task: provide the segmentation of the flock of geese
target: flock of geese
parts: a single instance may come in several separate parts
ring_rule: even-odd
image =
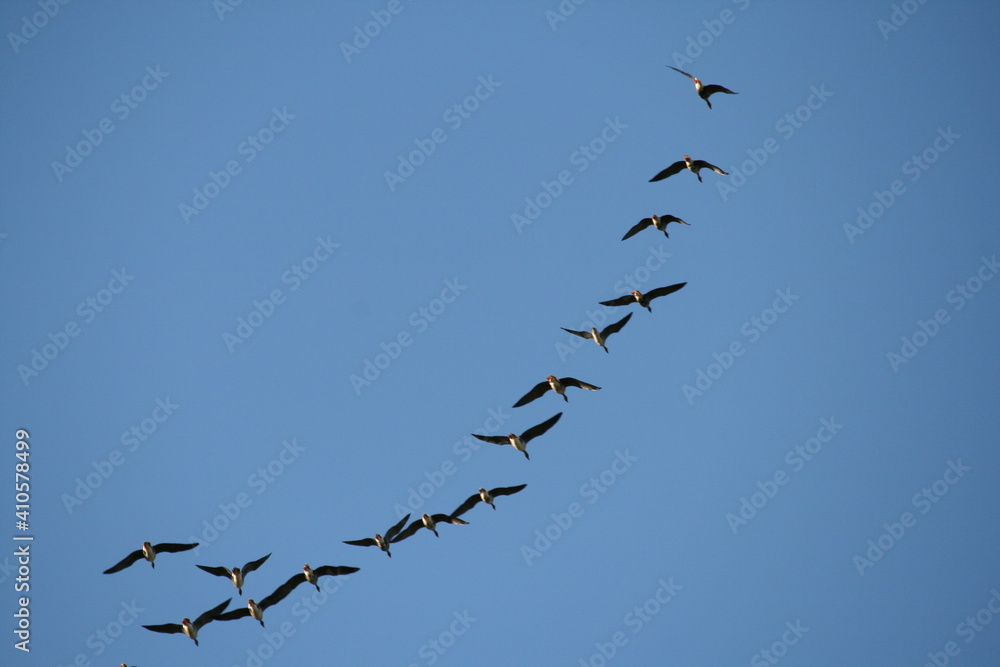
[[[263,611],[280,602],[302,583],[308,582],[320,590],[318,579],[323,576],[337,576],[357,572],[360,568],[349,566],[324,566],[313,569],[307,563],[302,570],[258,602],[250,598],[245,606],[226,612],[230,598],[195,618],[183,618],[181,622],[142,626],[154,632],[187,635],[197,646],[199,630],[208,623],[215,621],[227,621],[250,617],[264,626]],[[408,538],[424,527],[440,538],[437,529],[438,524],[468,525],[461,517],[481,501],[495,510],[494,502],[497,497],[515,494],[526,488],[526,483],[511,487],[481,488],[462,503],[451,513],[424,514],[408,525],[409,513],[382,534],[355,540],[344,540],[346,544],[363,547],[376,546],[391,558],[390,546]],[[103,573],[108,574],[119,572],[144,559],[154,568],[157,554],[183,552],[197,547],[198,543],[162,543],[154,545],[148,541]],[[551,390],[568,402],[566,391],[570,387],[593,391],[600,390],[598,386],[570,377],[558,378],[550,374],[514,403],[514,408],[528,404]],[[563,413],[559,412],[547,420],[528,429],[519,435],[513,433],[503,436],[472,434],[478,440],[499,445],[511,445],[530,460],[527,448],[529,442],[545,433],[559,421]],[[246,576],[261,567],[269,558],[270,554],[231,569],[221,566],[196,565],[208,574],[229,579],[241,596]],[[651,312],[650,301],[671,294],[684,287],[687,283],[678,283],[644,292],[636,291],[599,304],[611,307],[626,306],[635,303]],[[704,168],[725,176],[729,173],[703,160],[693,160],[685,154],[682,160],[675,162],[655,175],[649,182],[660,181],[688,169],[703,183],[700,172]],[[608,352],[606,341],[611,335],[620,331],[633,316],[629,314],[599,331],[593,326],[589,332],[562,329],[568,333],[591,340]],[[690,225],[674,215],[654,215],[639,221],[622,236],[623,241],[651,226],[669,236],[666,229],[670,222]],[[693,80],[698,95],[711,108],[710,96],[717,93],[738,94],[720,85],[703,85],[700,79],[674,67],[669,67]]]

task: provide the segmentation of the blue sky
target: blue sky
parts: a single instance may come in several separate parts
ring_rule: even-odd
[[[6,664],[403,665],[855,665],[994,664],[1000,649],[998,378],[997,82],[998,7],[979,2],[705,3],[336,3],[190,2],[161,5],[4,2],[2,272],[5,465],[14,476],[18,428],[29,431],[30,530],[15,528],[14,490],[7,491],[9,547],[0,552]],[[299,589],[265,613],[266,630],[246,619],[203,627],[200,643],[139,628],[196,616],[237,592],[194,565],[239,565],[271,552],[271,559],[249,578],[243,593],[260,600],[306,564],[359,566],[360,572]],[[470,524],[419,532],[385,554],[341,543],[384,531],[406,512],[449,513],[478,488],[520,485],[526,490],[464,515]],[[468,434],[521,432],[562,410],[562,420],[528,447],[532,456],[470,439]],[[201,543],[200,549],[100,574],[144,541]],[[550,373],[602,386],[511,408],[515,400]],[[604,309],[597,302],[682,281],[687,287],[642,308]],[[656,184],[647,179],[685,154],[717,164],[731,175],[682,173]],[[634,317],[603,351],[560,330],[598,328],[631,312]],[[691,226],[621,239],[634,222],[653,213],[679,215]],[[740,93],[714,96],[711,111],[669,64]],[[14,614],[29,595],[31,654],[15,649]],[[18,535],[31,535],[29,592],[16,591]]]

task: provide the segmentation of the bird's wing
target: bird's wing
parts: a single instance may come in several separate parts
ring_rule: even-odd
[[[543,434],[553,426],[561,417],[563,413],[561,411],[547,420],[530,428],[521,434],[521,439],[526,443],[532,439]],[[562,384],[567,384],[564,380]]]
[[[271,554],[269,554],[257,560],[247,563],[244,567],[242,571],[244,575],[245,575],[257,569],[269,558]]]
[[[677,161],[661,171],[652,178],[651,178],[649,182],[654,182],[665,179],[682,171],[686,167],[686,163],[683,161]]]
[[[648,227],[653,224],[652,218],[643,218],[630,229],[622,238],[623,241],[627,239]]]
[[[411,536],[421,528],[424,526],[422,518],[414,521],[391,540],[392,544],[403,540]]]
[[[670,66],[668,66],[669,68],[674,70],[693,80],[694,78],[692,75],[686,72],[674,67]]]
[[[205,612],[196,618],[193,624],[197,629],[217,618],[220,614],[224,612],[226,608],[229,604],[232,598],[229,598],[215,607]]]
[[[435,523],[449,523],[457,525],[468,525],[468,522],[465,521],[452,515],[451,516],[444,514],[435,514],[431,517]]]
[[[175,623],[167,623],[169,624],[149,625],[143,625],[142,627],[155,632],[166,633],[183,633],[183,629],[182,625]]]
[[[716,166],[703,160],[696,160],[692,163],[695,168],[706,168],[711,170],[719,174],[723,175],[727,175],[729,173]]]
[[[702,90],[702,94],[707,97],[719,92],[729,94],[739,94],[720,85],[713,84],[711,85],[703,86]]]
[[[584,332],[561,328],[565,331],[572,334],[580,337],[589,339],[591,336],[590,332]]]
[[[686,225],[690,224],[683,220],[678,217],[671,215],[660,215],[660,219],[665,221],[665,223],[675,222],[680,223]]]
[[[142,550],[135,550],[119,562],[110,568],[104,571],[104,574],[109,574],[118,572],[130,566],[143,557],[143,553]]]
[[[645,294],[647,300],[651,300],[661,296],[668,295],[679,290],[685,286],[686,282],[668,286],[656,288],[650,291]]]
[[[633,313],[630,313],[617,322],[609,325],[602,330],[601,335],[605,339],[611,335],[621,330],[631,317]]]
[[[578,380],[574,378],[567,377],[561,379],[562,384],[566,386],[571,386],[589,390],[598,390],[601,388],[594,385],[584,382]]]
[[[451,517],[458,517],[473,508],[482,499],[478,492],[467,499],[452,513]]]
[[[169,543],[162,543],[153,546],[156,553],[168,553],[179,552],[189,550],[197,547],[198,543],[185,544]]]
[[[365,538],[363,539],[347,541],[343,541],[343,543],[351,545],[366,547],[371,546],[375,546],[378,544],[374,538]],[[387,541],[390,538],[386,537]]]
[[[221,614],[214,619],[218,621],[226,621],[235,620],[246,616],[250,616],[250,612],[248,607],[244,606]]]
[[[547,380],[542,382],[541,382],[536,385],[516,402],[513,407],[520,407],[538,398],[551,388]]]
[[[277,603],[283,599],[296,587],[307,580],[304,573],[297,573],[289,578],[285,583],[280,586],[274,591],[259,602],[258,605],[262,610]]]
[[[523,489],[528,485],[524,484],[513,486],[514,487],[500,487],[490,490],[490,495],[495,497],[515,494]]]
[[[409,520],[411,514],[407,514],[398,522],[387,531],[383,539],[388,543],[391,542],[393,537],[404,527]]]
[[[227,568],[223,567],[212,567],[200,565],[196,565],[196,567],[215,576],[230,577],[232,572]]]
[[[500,445],[505,445],[510,443],[509,437],[503,436],[485,436],[476,434],[472,434],[473,436],[482,441]]]
[[[350,566],[334,566],[326,565],[318,568],[314,571],[317,576],[337,576],[349,574],[359,571],[361,568]]]
[[[635,298],[630,294],[623,296],[611,300],[599,302],[600,305],[613,306],[623,306],[628,305],[635,302]]]

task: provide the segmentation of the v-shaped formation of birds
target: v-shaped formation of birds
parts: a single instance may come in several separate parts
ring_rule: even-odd
[[[181,622],[142,626],[154,632],[184,634],[198,644],[199,630],[211,621],[227,621],[250,617],[264,626],[264,611],[280,602],[302,583],[307,582],[319,589],[318,577],[349,574],[358,571],[359,567],[327,565],[313,569],[307,563],[301,572],[295,574],[271,593],[258,601],[248,597],[246,606],[227,611],[230,598],[192,620],[184,617]],[[481,501],[495,510],[494,499],[517,493],[526,488],[526,483],[511,487],[481,488],[463,502],[451,513],[424,514],[418,519],[406,525],[412,515],[408,514],[382,534],[355,540],[344,540],[346,544],[365,547],[376,546],[391,558],[390,546],[414,535],[424,527],[439,537],[437,526],[441,524],[468,525],[461,517]],[[532,388],[512,405],[517,408],[536,400],[551,390],[568,402],[566,388],[573,387],[592,391],[601,390],[598,386],[570,377],[559,378],[550,375]],[[529,428],[519,435],[511,433],[505,436],[471,434],[482,441],[500,445],[511,445],[530,460],[527,448],[529,442],[545,433],[559,421],[563,413],[559,412],[543,422]],[[109,574],[118,572],[145,558],[153,568],[158,554],[182,552],[196,548],[198,544],[159,543],[144,542],[141,549],[135,550],[103,573]],[[609,307],[626,306],[636,303],[651,313],[650,301],[673,293],[684,287],[686,282],[653,289],[645,293],[638,291],[599,303]],[[221,566],[196,565],[208,574],[229,579],[241,596],[246,576],[261,567],[272,554],[231,569]],[[686,155],[655,175],[649,182],[660,181],[688,169],[703,183],[700,172],[704,168],[725,176],[729,173],[703,160],[693,160]],[[629,314],[599,331],[593,326],[589,332],[562,329],[573,335],[592,340],[607,352],[607,339],[622,329],[633,316]],[[654,215],[639,221],[624,234],[623,241],[652,226],[669,238],[666,227],[672,222],[689,225],[686,221],[672,215]],[[738,94],[720,85],[703,85],[700,80],[681,70],[669,67],[693,80],[697,94],[712,109],[709,98],[716,93]]]

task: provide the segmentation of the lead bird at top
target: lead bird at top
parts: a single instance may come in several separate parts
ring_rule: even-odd
[[[694,83],[697,94],[705,101],[709,109],[713,109],[709,97],[716,93],[739,94],[720,85],[712,84],[707,86],[702,84],[701,80],[695,77],[690,74],[672,66],[667,66],[691,79]]]

